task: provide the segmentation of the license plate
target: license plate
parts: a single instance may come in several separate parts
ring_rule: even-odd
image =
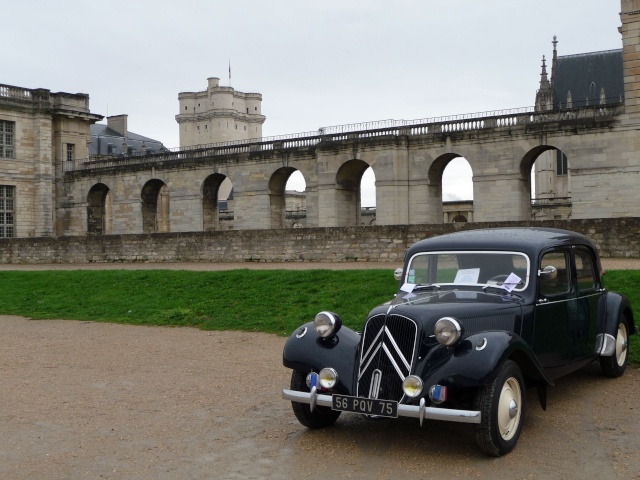
[[[398,416],[397,410],[398,406],[398,402],[389,400],[383,400],[366,398],[340,395],[332,395],[332,410],[345,411],[368,415],[377,416],[397,418]]]

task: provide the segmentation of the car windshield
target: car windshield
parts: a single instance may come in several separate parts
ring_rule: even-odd
[[[530,266],[529,258],[524,253],[514,252],[471,251],[452,252],[431,252],[419,253],[410,258],[406,274],[405,283],[419,285],[451,285],[500,286],[509,290],[520,291],[524,290],[527,286],[529,278]]]

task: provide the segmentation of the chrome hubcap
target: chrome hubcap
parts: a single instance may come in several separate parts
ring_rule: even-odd
[[[522,392],[519,383],[515,377],[510,377],[503,385],[500,394],[498,406],[498,413],[497,418],[499,433],[504,440],[511,440],[517,431],[521,415],[519,405],[522,401]]]
[[[509,415],[511,419],[515,418],[518,412],[518,406],[515,400],[513,400],[510,402],[509,409]]]
[[[616,358],[618,365],[622,367],[625,363],[627,354],[628,346],[628,340],[626,328],[624,324],[619,324],[616,340]]]

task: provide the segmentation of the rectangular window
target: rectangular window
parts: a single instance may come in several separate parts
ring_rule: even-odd
[[[576,248],[575,258],[578,287],[579,291],[591,290],[597,287],[596,278],[596,272],[594,260],[588,250],[582,247]]]
[[[568,172],[568,168],[567,157],[562,151],[558,150],[556,150],[557,156],[557,175],[560,176],[566,176]]]
[[[15,237],[15,186],[8,186],[0,185],[0,238],[8,238]]]
[[[73,161],[75,158],[75,145],[73,144],[67,143],[66,146],[66,160],[69,161]]]
[[[0,120],[0,157],[9,158],[14,158],[15,152],[15,122],[6,121]]]

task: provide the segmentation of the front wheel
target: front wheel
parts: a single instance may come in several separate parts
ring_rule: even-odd
[[[503,364],[497,377],[491,384],[481,387],[476,395],[475,406],[481,413],[481,423],[477,426],[476,435],[477,444],[481,450],[490,455],[500,456],[509,452],[514,448],[519,438],[524,417],[524,394],[525,390],[523,377],[520,369],[515,362],[508,360]]]
[[[613,378],[619,377],[625,372],[628,359],[628,348],[629,338],[626,318],[622,317],[619,320],[615,342],[615,351],[613,355],[606,357],[600,357],[600,363],[603,374],[608,377]]]
[[[312,429],[323,428],[331,425],[340,417],[341,412],[333,410],[330,407],[316,406],[312,412],[309,404],[291,401],[292,408],[295,415],[300,423],[305,426]],[[293,370],[291,378],[291,389],[297,391],[304,391],[308,392],[309,388],[306,383],[306,374]]]

